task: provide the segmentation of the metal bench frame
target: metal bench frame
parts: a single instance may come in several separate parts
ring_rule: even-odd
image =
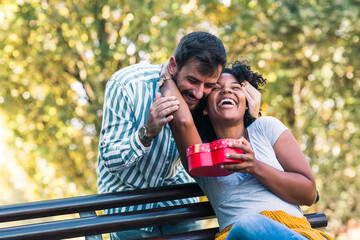
[[[0,228],[0,239],[12,240],[19,239],[23,240],[30,239],[62,239],[85,236],[87,240],[102,240],[102,233],[132,229],[137,229],[143,227],[175,223],[186,221],[207,219],[216,217],[209,203],[205,202],[169,207],[165,207],[117,214],[105,215],[97,215],[95,211],[100,210],[169,200],[186,198],[198,196],[203,196],[203,193],[196,183],[184,184],[160,187],[104,194],[100,194],[69,198],[51,200],[4,206],[0,206],[0,222],[6,222],[55,216],[67,214],[78,213],[80,218],[17,226],[13,227]],[[213,239],[215,234],[218,232],[218,228],[212,228],[190,232],[152,238],[150,239]],[[313,228],[327,227],[327,219],[325,213],[314,213],[305,215]]]

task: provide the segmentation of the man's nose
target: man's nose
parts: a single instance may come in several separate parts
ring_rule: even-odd
[[[194,89],[194,93],[193,91],[195,97],[199,100],[202,99],[202,98],[204,94],[204,87],[203,85],[199,85]]]

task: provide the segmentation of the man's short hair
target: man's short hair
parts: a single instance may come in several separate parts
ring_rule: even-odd
[[[218,76],[222,73],[218,72],[219,69],[219,65],[224,69],[226,62],[226,53],[225,49],[221,40],[215,36],[207,32],[196,31],[186,35],[181,39],[175,51],[174,56],[176,60],[178,71],[190,60],[194,60],[200,64],[198,70],[202,75],[211,77]]]

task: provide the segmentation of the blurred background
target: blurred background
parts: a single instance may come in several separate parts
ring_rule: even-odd
[[[183,35],[198,30],[211,32],[222,40],[228,53],[228,62],[239,59],[247,59],[254,70],[258,71],[267,78],[268,84],[262,98],[262,114],[277,117],[290,128],[311,165],[320,195],[320,202],[309,208],[302,208],[306,212],[325,212],[330,220],[326,231],[337,239],[360,239],[359,221],[360,211],[360,129],[360,71],[360,9],[358,0],[335,0],[331,1],[303,0],[246,0],[188,0],[184,1],[164,0],[108,0],[1,0],[0,5],[0,153],[0,205],[92,194],[97,192],[96,174],[98,141],[102,118],[103,95],[107,80],[115,71],[128,65],[144,61],[156,64],[166,61],[173,53],[178,42]]]

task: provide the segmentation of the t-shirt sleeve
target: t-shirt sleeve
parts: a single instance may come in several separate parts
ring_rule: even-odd
[[[275,146],[274,145],[280,136],[284,131],[288,129],[281,121],[274,117],[266,116],[268,117],[264,117],[263,122],[264,120],[264,130],[270,142],[271,146]]]

